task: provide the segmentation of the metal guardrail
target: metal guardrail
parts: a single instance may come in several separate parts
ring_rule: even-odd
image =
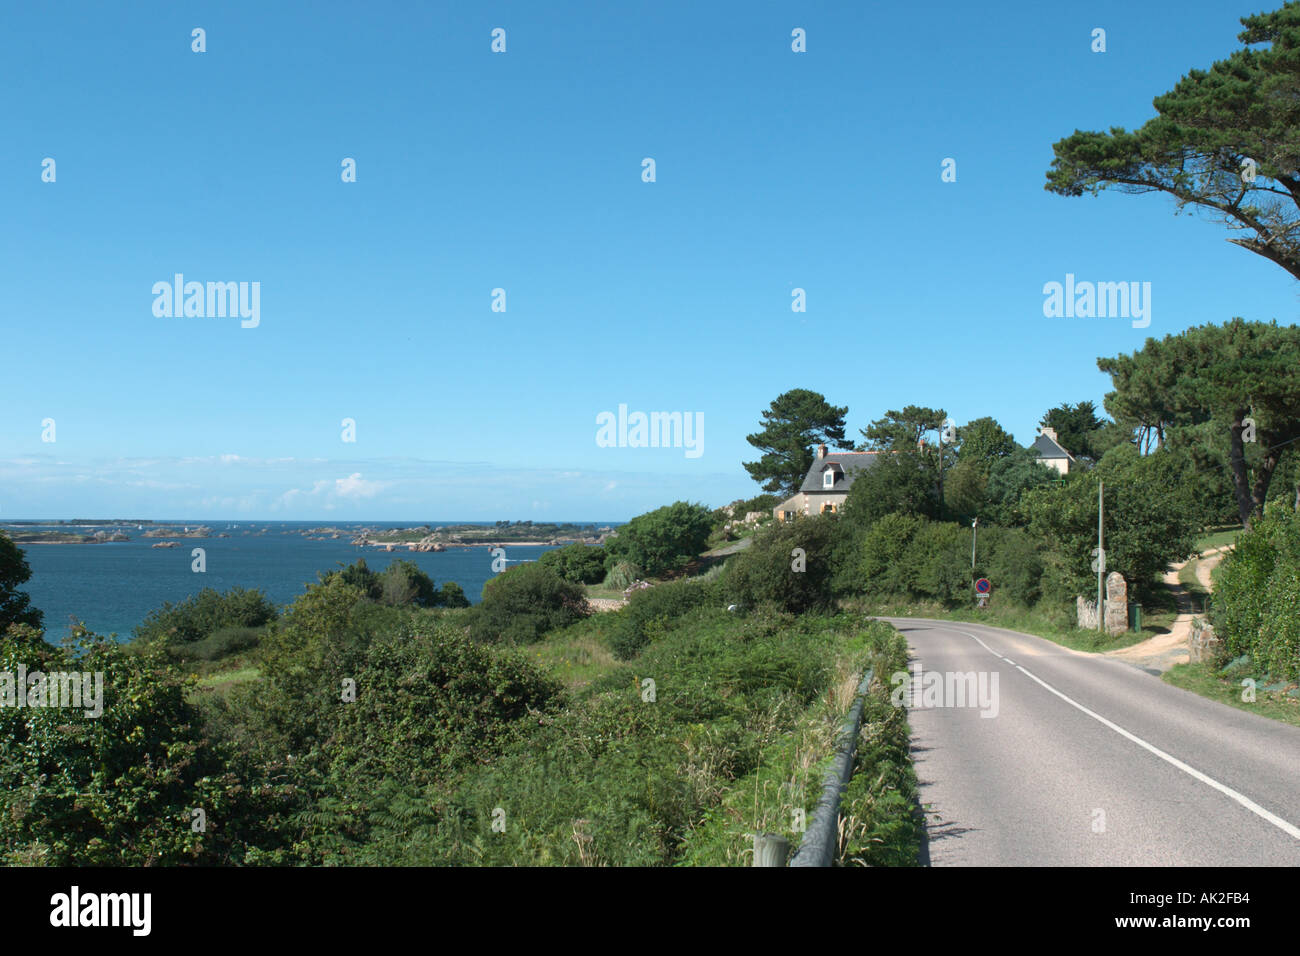
[[[839,807],[843,792],[852,776],[857,744],[866,697],[873,675],[873,669],[868,668],[860,684],[853,704],[840,732],[831,766],[827,772],[813,819],[807,830],[799,847],[789,865],[804,867],[828,867],[833,864],[838,844],[838,829]]]

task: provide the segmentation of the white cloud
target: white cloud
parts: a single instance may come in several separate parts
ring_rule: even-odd
[[[342,498],[368,498],[373,497],[384,489],[387,483],[383,482],[364,480],[360,473],[355,473],[344,479],[337,479],[335,483],[334,494]]]

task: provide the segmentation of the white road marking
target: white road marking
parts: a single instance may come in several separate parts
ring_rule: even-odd
[[[1227,785],[1223,784],[1185,763],[1077,702],[1028,671],[1023,666],[1013,665],[1021,672],[1064,701],[1095,720],[1197,780],[1229,797],[1250,811],[1294,838],[1300,841],[1300,828],[1277,816]],[[995,656],[1004,660],[1008,660],[987,645],[976,634],[949,627],[943,628],[970,637]]]

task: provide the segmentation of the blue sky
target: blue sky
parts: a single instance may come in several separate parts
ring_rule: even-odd
[[[1282,269],[1225,242],[1228,232],[1156,195],[1064,199],[1042,190],[1052,143],[1078,128],[1136,127],[1152,115],[1151,98],[1237,48],[1238,21],[1255,3],[934,4],[920,14],[904,5],[841,3],[55,3],[12,7],[0,36],[0,252],[0,517],[102,517],[620,520],[681,497],[717,505],[759,491],[742,468],[761,411],[782,390],[811,387],[849,409],[850,433],[904,403],[945,406],[957,423],[990,414],[1027,444],[1044,410],[1063,401],[1101,400],[1109,385],[1094,361],[1190,326],[1234,317],[1295,322],[1297,289]],[[1042,285],[1068,274],[1096,281],[1150,281],[1152,321],[1044,318]],[[155,317],[152,287],[180,272],[189,280],[260,282],[260,320]],[[596,415],[619,407],[703,415],[704,449],[598,447]],[[1093,27],[1107,30],[1107,52],[1090,51]],[[793,28],[807,30],[807,53],[791,52]],[[357,182],[340,181],[343,158],[356,159]],[[807,312],[791,312],[793,288],[806,289]],[[192,28],[205,29],[207,52],[191,52]],[[957,182],[940,181],[945,157],[957,160]],[[506,30],[506,53],[490,51],[495,27]],[[56,160],[56,182],[41,182],[43,158]],[[656,160],[656,182],[642,182],[642,158]],[[342,442],[342,419],[356,420],[356,442]],[[494,288],[506,290],[506,312],[491,311]],[[56,422],[55,442],[41,441],[45,418]]]

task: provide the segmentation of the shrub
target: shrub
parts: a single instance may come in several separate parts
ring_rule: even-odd
[[[575,583],[586,584],[597,584],[604,578],[607,553],[604,547],[575,543],[545,553],[538,559],[538,563],[553,569],[564,579]]]
[[[384,571],[377,576],[380,590],[379,602],[391,606],[404,606],[412,604],[423,607],[433,606],[437,601],[438,594],[432,579],[413,562],[397,559],[392,561]]]
[[[889,514],[872,524],[863,537],[860,560],[861,591],[871,594],[906,594],[913,591],[914,581],[909,572],[914,563],[906,559],[914,539],[925,522],[922,518],[905,514]]]
[[[239,626],[229,626],[218,629],[207,637],[198,641],[175,645],[170,648],[170,657],[179,660],[204,661],[215,661],[257,646],[263,638],[262,629]]]
[[[11,624],[22,624],[37,628],[42,626],[43,615],[41,611],[31,606],[29,596],[16,587],[30,579],[32,573],[23,553],[6,534],[0,531],[0,634]]]
[[[679,501],[634,518],[619,528],[616,535],[607,541],[606,548],[612,562],[628,561],[644,569],[646,573],[655,576],[684,568],[704,550],[712,527],[711,511],[702,505]]]
[[[1008,600],[1025,607],[1030,607],[1037,603],[1042,594],[1043,561],[1040,553],[1041,543],[1022,528],[1004,528],[992,526],[978,528],[977,547],[977,575],[989,578],[997,593],[999,603]]]
[[[136,638],[142,641],[162,640],[168,643],[188,643],[201,640],[221,628],[234,626],[239,627],[258,628],[274,620],[277,615],[276,606],[259,590],[234,587],[222,594],[209,587],[176,603],[166,602],[162,607],[152,611],[134,631]]]
[[[815,517],[801,517],[792,521],[770,526],[756,533],[752,545],[731,560],[726,573],[727,593],[732,600],[747,607],[770,603],[788,612],[798,613],[829,605],[831,598],[833,523],[838,519],[820,514]]]
[[[617,613],[617,623],[610,638],[610,647],[617,659],[626,660],[631,658],[674,621],[695,608],[710,603],[721,603],[717,585],[693,580],[679,580],[632,592],[627,607]]]
[[[389,606],[400,607],[412,605],[422,607],[465,607],[469,604],[461,587],[450,581],[439,590],[432,579],[419,566],[408,560],[394,558],[382,572],[374,572],[367,567],[363,557],[351,565],[322,575],[322,580],[337,578],[345,584],[359,589],[366,598]]]
[[[904,563],[913,592],[925,598],[930,598],[950,607],[971,601],[973,584],[970,563],[970,529],[955,523],[942,522],[926,522],[920,525],[907,550]]]
[[[470,603],[464,592],[463,588],[456,582],[446,582],[440,588],[437,605],[448,608],[460,608],[469,607]]]
[[[1292,679],[1300,676],[1300,515],[1286,507],[1272,507],[1237,539],[1236,549],[1226,555],[1216,575],[1216,587],[1208,614],[1224,644],[1224,656],[1230,658],[1246,654],[1266,672]]]
[[[482,602],[475,610],[471,623],[472,634],[480,640],[525,643],[536,641],[549,631],[568,625],[590,613],[582,586],[563,579],[555,571],[536,562],[529,562],[514,567],[489,580],[484,587]]]
[[[257,793],[228,768],[227,754],[205,734],[199,712],[188,698],[186,681],[166,663],[164,649],[157,645],[129,650],[115,642],[78,631],[71,646],[31,650],[0,639],[0,670],[13,671],[19,663],[52,671],[102,672],[101,713],[89,717],[83,708],[0,708],[0,863],[15,865],[71,866],[162,866],[242,863],[249,846],[272,847],[273,839],[266,831],[283,807],[282,790],[272,787]],[[198,806],[220,824],[201,834],[191,830],[191,808]]]

